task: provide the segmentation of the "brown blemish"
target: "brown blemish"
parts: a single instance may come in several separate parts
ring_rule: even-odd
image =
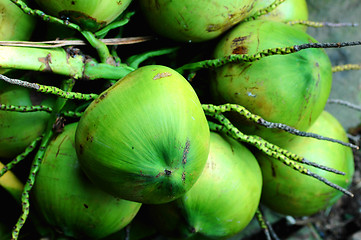
[[[82,156],[84,149],[84,148],[82,144],[80,144],[79,147],[79,152]]]
[[[60,151],[61,146],[65,140],[67,138],[65,137],[64,137],[58,146],[58,150],[57,150],[55,158],[56,157],[57,157]]]
[[[165,175],[170,176],[172,173],[172,171],[170,170],[165,169],[164,171]]]
[[[182,181],[185,182],[185,176],[186,178],[185,173],[186,172],[183,172],[182,175]]]
[[[39,56],[38,61],[45,64],[45,67],[43,71],[48,72],[52,72],[52,70],[50,66],[50,63],[52,63],[51,56],[50,52],[46,57],[40,57]]]
[[[246,40],[250,37],[249,35],[247,36],[243,36],[235,38],[232,41],[231,48],[233,49],[232,53],[235,54],[247,54],[248,52],[248,50],[246,46],[244,45]]]
[[[162,72],[164,73],[159,73],[154,76],[153,79],[153,80],[157,80],[162,78],[171,76],[172,74],[168,72]]]
[[[187,157],[189,152],[190,144],[189,138],[188,140],[187,138],[183,152],[182,161],[183,164],[186,164],[187,162]]]
[[[248,49],[244,46],[240,46],[236,47],[234,50],[233,48],[232,54],[238,54],[243,55],[241,54],[246,54],[248,53]]]
[[[93,142],[93,136],[88,135],[86,139],[87,141],[92,142]]]
[[[106,92],[102,94],[99,96],[99,99],[102,100],[106,97],[108,93]]]
[[[236,46],[240,44],[243,44],[244,42],[249,36],[241,36],[243,37],[238,37],[233,39],[232,41],[232,45],[235,45]]]
[[[75,5],[75,1],[71,1],[71,5]]]
[[[271,163],[272,177],[276,178],[276,174],[277,176],[276,171],[276,170],[273,164]]]

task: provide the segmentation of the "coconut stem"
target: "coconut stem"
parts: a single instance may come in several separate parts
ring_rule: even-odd
[[[255,137],[250,135],[246,135],[241,132],[226,118],[221,113],[217,113],[212,116],[223,125],[216,124],[209,121],[209,126],[211,130],[224,133],[231,136],[235,139],[252,145],[267,155],[272,157],[280,161],[284,164],[301,173],[312,177],[317,179],[334,188],[349,196],[353,197],[353,194],[345,189],[335,184],[334,184],[309,170],[283,154],[270,148],[273,144],[266,141],[259,137]],[[273,148],[275,149],[280,148],[275,146]]]
[[[115,65],[115,62],[113,58],[110,53],[108,48],[103,42],[96,38],[94,34],[88,31],[83,30],[77,25],[68,21],[69,20],[62,20],[56,17],[49,15],[45,14],[43,11],[35,9],[36,10],[32,9],[26,5],[26,3],[20,0],[10,0],[14,3],[19,7],[27,14],[39,17],[44,21],[48,22],[57,23],[76,30],[80,32],[83,36],[90,44],[90,45],[96,49],[100,58],[102,63],[106,63],[111,65]]]
[[[39,111],[52,112],[52,108],[47,106],[42,105],[30,106],[18,106],[12,105],[0,104],[0,110],[6,111],[21,112],[35,112]]]
[[[62,75],[76,79],[84,79],[88,80],[101,79],[108,79],[117,80],[123,77],[129,73],[136,69],[130,67],[125,64],[120,64],[117,66],[110,65],[106,63],[100,63],[89,57],[77,52],[66,51],[62,48],[54,48],[48,49],[42,48],[26,47],[0,46],[0,65],[2,68],[22,70],[39,71],[50,72],[54,74]]]
[[[30,205],[29,200],[30,192],[35,182],[35,180],[38,170],[39,170],[42,159],[45,153],[45,150],[52,137],[53,133],[52,131],[47,131],[47,133],[43,138],[38,151],[33,161],[28,178],[24,186],[24,188],[21,199],[22,205],[22,213],[13,229],[12,234],[12,240],[14,240],[18,239],[19,233],[25,222],[29,214],[29,209]]]
[[[307,173],[303,173],[309,176],[313,177],[323,182],[331,187],[340,191],[346,195],[348,195],[350,197],[354,197],[354,194],[343,188],[329,181],[323,177],[320,176],[308,170],[307,169]]]
[[[320,22],[305,20],[296,20],[294,21],[293,21],[285,22],[290,25],[296,25],[296,24],[300,25],[304,25],[308,27],[313,27],[317,28],[324,27],[354,27],[358,26],[358,23],[347,23],[349,22],[341,23],[324,22]]]
[[[310,161],[294,153],[289,152],[288,150],[284,149],[266,141],[258,136],[248,136],[242,133],[237,129],[236,136],[231,135],[232,137],[241,141],[246,142],[253,145],[266,154],[272,157],[277,158],[277,156],[281,156],[283,158],[292,160],[301,163],[311,166],[340,175],[345,175],[345,173],[341,171],[322,165]],[[229,130],[224,126],[209,122],[210,129],[214,131],[220,131],[229,134]],[[208,114],[217,119],[218,117],[212,114]]]
[[[285,124],[279,123],[270,122],[265,120],[261,117],[257,115],[252,113],[244,107],[236,104],[226,104],[217,106],[210,104],[203,104],[203,110],[207,112],[214,113],[222,113],[231,111],[239,113],[242,116],[250,120],[267,128],[273,128],[280,129],[295,135],[305,137],[309,137],[321,140],[324,140],[341,144],[342,145],[356,149],[359,149],[359,147],[353,144],[344,142],[339,140],[319,135],[314,133],[304,132],[296,129]]]
[[[115,21],[114,21],[98,31],[94,33],[95,36],[99,38],[104,38],[102,37],[106,36],[109,31],[123,26],[129,23],[130,19],[135,13],[134,11],[130,11],[125,14],[124,15],[121,20]]]
[[[6,111],[21,112],[31,112],[44,111],[50,113],[54,110],[52,109],[54,108],[46,106],[42,105],[30,106],[18,106],[12,105],[0,104],[0,110]],[[73,111],[67,110],[69,111],[63,111],[62,110],[61,115],[68,117],[71,117],[76,118],[81,117],[82,113],[82,112]],[[0,175],[1,177],[1,173]]]
[[[358,111],[361,111],[361,106],[354,104],[344,100],[338,99],[328,99],[327,103],[334,104],[339,104],[350,108]]]
[[[139,54],[140,55],[134,55],[127,59],[126,61],[131,68],[137,69],[141,63],[150,58],[168,54],[172,53],[178,50],[180,48],[178,47],[173,47],[175,48],[170,48],[157,50]]]
[[[12,79],[0,74],[0,79],[12,84],[18,85],[23,87],[35,89],[36,91],[48,94],[52,94],[62,98],[68,99],[87,100],[93,100],[99,96],[96,94],[86,94],[75,92],[71,92],[63,91],[62,89],[52,86],[42,85],[37,83],[33,83],[17,79]]]
[[[260,227],[263,231],[265,235],[267,240],[272,240],[269,229],[263,214],[261,210],[259,209],[261,208],[258,208],[255,214],[257,220]]]
[[[95,37],[95,36],[92,32],[83,30],[84,31],[81,31],[82,34],[87,40],[93,48],[95,48],[100,58],[101,63],[104,63],[115,66],[115,61],[108,48],[106,44],[99,39]]]
[[[12,240],[18,240],[19,233],[29,215],[30,201],[29,203],[30,192],[35,182],[36,176],[38,172],[47,147],[52,139],[54,135],[53,127],[58,117],[58,115],[66,104],[67,99],[62,98],[58,98],[55,103],[54,111],[52,112],[48,123],[42,139],[38,150],[33,160],[29,175],[27,180],[24,186],[24,190],[23,190],[21,199],[22,209],[22,213],[13,229],[12,234]],[[67,79],[62,82],[62,88],[66,91],[71,91],[75,83],[73,79]],[[58,89],[62,91],[64,90]]]
[[[337,72],[353,70],[361,70],[361,64],[346,64],[344,65],[333,66],[332,68],[332,72],[334,73]]]
[[[81,31],[81,28],[77,25],[66,20],[65,21],[55,17],[45,14],[43,11],[35,9],[30,9],[32,8],[28,7],[26,3],[20,0],[10,0],[19,7],[24,12],[29,15],[32,15],[40,18],[44,21],[49,22],[56,23],[67,26],[68,27],[76,30]]]
[[[287,0],[275,0],[274,2],[267,7],[259,10],[256,13],[249,17],[243,20],[242,22],[252,21],[255,20],[260,17],[267,14],[272,11],[281,4]]]
[[[60,114],[66,117],[76,118],[80,118],[83,114],[82,112],[72,111],[63,111],[65,112],[61,112]]]
[[[36,147],[38,143],[39,143],[43,136],[41,136],[37,138],[24,150],[24,152],[20,154],[11,161],[4,166],[0,171],[0,177],[2,177],[6,172],[10,170],[17,164],[26,158]]]
[[[233,54],[223,57],[215,59],[205,60],[197,62],[186,64],[176,69],[180,74],[184,74],[185,71],[197,71],[201,69],[208,68],[217,68],[225,65],[231,63],[250,62],[254,62],[266,57],[277,55],[286,55],[301,51],[301,50],[313,48],[339,48],[344,47],[361,45],[361,41],[353,41],[351,42],[325,43],[309,43],[287,47],[280,48],[282,47],[266,49],[252,55],[242,54]]]

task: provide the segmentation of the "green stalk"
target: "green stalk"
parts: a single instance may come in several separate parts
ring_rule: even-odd
[[[88,31],[81,31],[82,35],[85,37],[92,47],[94,47],[98,53],[99,56],[102,63],[106,63],[115,66],[115,61],[108,48],[106,44],[99,39],[95,37],[95,36],[92,32]]]
[[[83,78],[90,79],[88,80],[99,79],[107,79],[112,80],[116,79],[117,80],[122,78],[131,72],[135,70],[134,68],[130,67],[125,64],[119,64],[119,66],[115,66],[103,63],[98,63],[95,61],[88,61],[84,66]]]
[[[114,66],[104,63],[99,63],[89,57],[79,54],[75,54],[68,52],[61,48],[50,48],[48,49],[44,48],[22,47],[4,46],[0,46],[0,64],[1,68],[49,72],[65,76],[76,79],[86,79],[90,80],[99,79],[120,79],[129,73],[134,70],[134,69],[124,64],[118,66]]]
[[[32,15],[40,18],[44,21],[48,22],[61,24],[73,29],[80,31],[81,31],[81,28],[77,25],[68,21],[65,21],[58,18],[54,17],[50,15],[45,14],[43,11],[35,9],[30,9],[32,8],[28,7],[26,3],[20,0],[10,0],[15,4],[24,12],[29,15]]]
[[[197,71],[201,69],[208,68],[217,68],[231,63],[250,62],[254,62],[266,57],[277,55],[286,55],[301,51],[302,50],[313,48],[338,48],[350,46],[354,46],[361,45],[361,41],[354,41],[350,42],[326,43],[309,43],[287,47],[279,48],[280,47],[274,48],[266,49],[252,55],[244,54],[234,54],[220,58],[207,60],[186,64],[176,69],[179,73],[183,75],[187,71]]]
[[[115,62],[111,55],[107,46],[102,42],[98,39],[96,38],[94,34],[88,31],[83,30],[77,25],[68,21],[68,20],[65,21],[53,16],[45,14],[44,12],[40,10],[32,9],[26,5],[26,3],[20,0],[10,0],[23,10],[23,12],[27,13],[27,14],[39,17],[44,21],[49,22],[61,24],[65,26],[76,30],[80,32],[97,51],[101,60],[101,62],[110,64],[115,65]]]
[[[324,27],[355,27],[359,25],[356,23],[347,22],[341,23],[324,22],[320,22],[305,20],[296,20],[292,21],[284,22],[290,25],[303,25],[309,27],[319,28]]]
[[[129,12],[127,12],[121,19],[113,22],[109,24],[103,28],[93,34],[98,38],[102,38],[106,36],[109,31],[123,26],[127,24],[130,20],[130,18],[136,13],[133,11]]]
[[[76,79],[82,78],[83,74],[85,57],[82,55],[71,55],[61,48],[45,49],[41,48],[0,46],[0,65],[2,68],[13,69],[27,70],[48,72],[52,72],[58,74],[72,77]]]
[[[17,240],[19,236],[20,231],[27,219],[29,215],[30,202],[29,201],[31,191],[36,179],[36,176],[38,172],[47,147],[51,140],[54,135],[53,126],[57,119],[59,114],[66,103],[67,99],[62,98],[58,98],[55,104],[54,109],[52,113],[43,136],[42,140],[40,144],[39,149],[34,158],[33,161],[28,178],[24,186],[21,198],[22,209],[22,213],[13,229],[12,234],[12,240]],[[71,91],[72,87],[73,87],[75,82],[71,79],[63,82],[62,88],[66,91]]]
[[[135,69],[138,68],[141,63],[150,58],[164,55],[176,52],[179,48],[180,47],[172,47],[174,48],[161,49],[139,54],[140,55],[134,55],[128,58],[126,61],[129,65],[131,67]]]
[[[287,0],[275,0],[272,4],[265,8],[261,9],[251,16],[243,20],[243,22],[250,21],[254,20],[262,16],[267,14],[273,10],[281,4]]]
[[[267,128],[281,129],[282,130],[298,136],[307,137],[333,142],[349,147],[356,149],[359,149],[359,147],[353,144],[341,141],[336,139],[330,138],[313,133],[308,132],[304,132],[289,126],[285,124],[279,123],[270,122],[257,115],[252,113],[244,107],[240,105],[236,104],[232,104],[228,103],[228,104],[219,105],[207,104],[202,104],[203,110],[207,113],[223,113],[233,111],[231,112],[236,112],[241,116],[255,123],[263,126]]]
[[[241,132],[221,113],[218,113],[211,116],[221,124],[217,124],[212,122],[208,122],[211,131],[221,132],[228,135],[237,140],[243,142],[250,144],[258,149],[267,155],[272,157],[302,174],[304,174],[314,178],[326,184],[327,185],[340,191],[344,194],[353,197],[353,194],[347,190],[312,172],[308,169],[297,163],[294,159],[290,159],[291,156],[294,156],[294,154],[288,154],[286,155],[279,151],[280,148],[273,144],[268,142],[261,138],[257,136],[247,135]]]

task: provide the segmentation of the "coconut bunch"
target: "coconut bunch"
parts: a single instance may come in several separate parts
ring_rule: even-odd
[[[3,72],[0,77],[0,157],[4,165],[0,171],[0,181],[9,173],[17,179],[2,184],[18,203],[21,210],[11,232],[11,239],[41,238],[62,239],[227,239],[241,235],[255,217],[259,220],[260,228],[269,233],[259,208],[262,204],[276,213],[296,217],[313,215],[333,205],[344,195],[353,196],[349,190],[354,172],[353,148],[359,148],[348,141],[346,132],[336,118],[324,110],[331,91],[333,68],[325,49],[359,45],[359,42],[321,43],[306,32],[307,27],[323,25],[308,20],[307,2],[303,0],[192,1],[188,0],[92,1],[13,1],[1,0],[4,11],[1,28],[0,65]],[[14,24],[19,19],[28,23],[21,26]]]

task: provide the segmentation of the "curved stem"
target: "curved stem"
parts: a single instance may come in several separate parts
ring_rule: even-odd
[[[251,16],[243,20],[243,22],[245,22],[255,20],[260,17],[267,14],[273,10],[281,4],[287,0],[275,0],[274,2],[267,7],[262,9],[261,9]]]
[[[150,58],[163,55],[169,54],[174,52],[178,50],[180,48],[178,47],[172,47],[174,48],[170,48],[152,51],[144,53],[138,55],[134,55],[127,59],[126,61],[130,67],[134,68],[134,69],[138,68],[141,63]]]
[[[357,70],[361,70],[361,64],[346,64],[344,65],[340,65],[334,66],[332,67],[332,71],[333,73],[338,72],[344,71]]]
[[[130,18],[136,13],[133,11],[129,12],[127,12],[122,19],[113,22],[109,24],[103,28],[98,31],[94,33],[95,36],[99,38],[103,38],[109,31],[120,27],[126,25],[130,20]]]
[[[277,55],[286,55],[301,51],[302,50],[313,48],[338,48],[350,46],[354,46],[361,45],[361,41],[354,41],[350,42],[325,43],[309,43],[287,47],[279,48],[281,47],[266,49],[252,55],[244,54],[234,54],[223,57],[216,59],[205,60],[197,62],[186,64],[176,69],[179,73],[183,75],[185,71],[197,71],[201,69],[208,68],[217,68],[231,63],[250,62],[254,62],[266,57]]]
[[[285,124],[279,123],[270,122],[257,115],[252,113],[244,107],[240,105],[235,104],[231,104],[226,104],[221,105],[205,104],[202,105],[203,110],[207,113],[221,113],[233,111],[231,112],[237,112],[241,116],[255,123],[268,128],[273,128],[282,130],[297,136],[314,138],[319,140],[323,140],[333,142],[349,147],[356,149],[359,149],[359,147],[350,143],[345,142],[335,139],[323,136],[313,133],[301,131]]]
[[[312,172],[308,169],[299,164],[294,160],[289,158],[294,154],[286,155],[276,149],[280,148],[272,144],[257,136],[253,136],[244,134],[237,129],[223,114],[219,113],[212,116],[222,124],[220,125],[209,122],[210,129],[216,131],[222,132],[232,137],[237,140],[250,144],[258,149],[267,155],[275,159],[280,161],[292,169],[297,171],[302,174],[312,177],[349,196],[353,197],[354,195],[346,189],[343,188]]]
[[[95,37],[95,36],[92,32],[88,31],[81,31],[82,35],[85,37],[92,47],[94,47],[98,53],[99,56],[102,63],[105,63],[116,66],[115,65],[115,61],[108,48],[106,44],[99,39]]]
[[[55,104],[54,109],[51,115],[48,123],[43,137],[40,144],[39,149],[34,158],[33,161],[28,178],[24,186],[21,198],[22,208],[22,213],[13,229],[12,234],[12,239],[14,240],[18,239],[20,231],[23,226],[29,215],[30,201],[29,203],[30,193],[35,183],[36,177],[38,172],[47,147],[51,140],[54,135],[53,127],[58,115],[66,103],[66,99],[58,98]],[[63,81],[62,88],[66,91],[71,91],[74,84],[74,80],[70,79]]]
[[[358,26],[358,23],[340,23],[322,22],[318,22],[306,20],[293,20],[295,21],[290,21],[286,22],[287,24],[292,25],[304,25],[304,26],[317,28],[324,27],[354,27]]]
[[[43,11],[35,9],[32,9],[29,7],[27,5],[24,1],[18,0],[10,0],[15,4],[25,13],[29,15],[32,15],[40,18],[44,21],[49,22],[56,23],[67,26],[68,27],[76,30],[81,31],[81,28],[77,25],[66,20],[66,21],[60,19],[44,13]]]

